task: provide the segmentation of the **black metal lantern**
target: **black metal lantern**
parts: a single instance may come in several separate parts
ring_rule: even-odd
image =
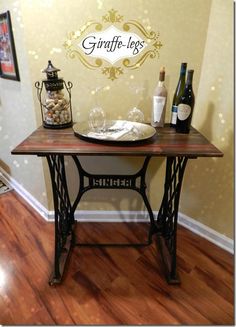
[[[47,68],[43,70],[43,73],[46,73],[48,79],[42,80],[41,84],[38,80],[35,84],[36,89],[37,87],[37,94],[41,107],[41,111],[43,126],[46,128],[56,128],[54,129],[70,127],[73,124],[72,119],[71,96],[71,89],[73,85],[71,82],[66,83],[62,78],[58,78],[58,74],[57,74],[60,69],[55,68],[49,59]],[[63,91],[64,85],[68,93],[68,97]],[[43,84],[45,88],[45,94],[42,96]]]

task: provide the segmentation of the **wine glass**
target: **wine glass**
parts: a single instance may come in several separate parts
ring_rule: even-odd
[[[90,110],[89,114],[89,118],[88,120],[90,129],[98,133],[102,132],[104,130],[106,121],[106,118],[104,110],[100,107],[94,107],[94,108]]]
[[[127,119],[128,121],[137,122],[143,123],[144,121],[144,115],[142,111],[136,107],[134,107],[128,111],[127,115]]]
[[[96,87],[94,91],[93,89],[91,92],[93,96],[94,94],[95,103],[95,107],[90,110],[88,118],[88,121],[90,129],[94,131],[99,133],[103,131],[105,127],[106,120],[106,116],[105,112],[101,106],[99,104],[98,98],[99,92],[104,88],[100,87]]]
[[[137,104],[137,105],[130,109],[127,114],[127,120],[135,122],[138,122],[143,123],[144,121],[144,115],[142,111],[138,107],[138,99],[136,100]],[[137,95],[144,90],[144,87],[136,85],[131,85],[130,87],[131,93],[135,94],[135,95],[137,98],[139,97]]]

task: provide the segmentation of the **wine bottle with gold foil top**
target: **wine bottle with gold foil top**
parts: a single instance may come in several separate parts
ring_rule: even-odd
[[[191,124],[194,106],[195,102],[195,98],[192,86],[192,82],[194,70],[188,70],[187,80],[186,83],[185,88],[178,105],[177,113],[176,132],[181,133],[189,133]]]
[[[167,91],[165,85],[165,67],[161,67],[159,75],[159,79],[158,84],[154,92],[153,99],[152,115],[151,120],[151,125],[154,127],[163,127],[165,122],[166,105],[167,97]]]
[[[170,125],[171,127],[175,127],[176,126],[177,118],[177,110],[179,102],[184,90],[185,86],[185,81],[186,73],[187,63],[182,63],[181,66],[179,79],[174,95],[172,104],[171,117]]]

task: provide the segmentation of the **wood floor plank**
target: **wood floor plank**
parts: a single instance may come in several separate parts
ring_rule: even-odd
[[[75,323],[73,319],[70,315],[64,302],[56,288],[52,288],[48,285],[43,292],[40,292],[40,297],[44,304],[44,306],[55,324],[66,325],[72,325]]]
[[[0,324],[5,325],[21,324],[26,325],[155,325],[234,325],[234,261],[232,255],[182,227],[178,227],[178,268],[182,284],[169,286],[165,280],[161,257],[155,239],[151,246],[138,248],[126,247],[78,247],[74,248],[62,286],[50,287],[47,282],[52,269],[54,246],[54,227],[52,223],[47,223],[13,191],[0,196]],[[123,242],[130,243],[145,242],[149,225],[141,223],[79,223],[76,232],[79,242]]]
[[[182,285],[174,285],[170,287],[164,280],[164,272],[160,268],[160,264],[156,265],[159,260],[156,260],[156,252],[153,248],[152,251],[146,251],[145,255],[140,258],[137,263],[139,268],[134,267],[145,276],[145,282],[147,286],[144,284],[144,280],[139,286],[144,294],[147,293],[147,296],[152,294],[153,297],[158,299],[169,311],[171,313],[181,321],[183,325],[187,324],[194,325],[192,324],[207,325],[210,323],[210,320],[205,317],[199,310],[192,306],[191,301],[183,295],[182,289]],[[176,296],[177,293],[180,296]]]
[[[25,320],[24,325],[32,325],[32,321],[34,325],[55,325],[55,321],[52,318],[48,312],[46,308],[43,307],[43,308],[38,311],[34,312],[30,317]]]
[[[225,299],[228,303],[233,303],[234,299],[233,283],[233,279],[231,285],[232,286],[227,285],[225,282],[224,278],[220,278],[206,268],[197,266],[192,270],[191,275],[193,276],[200,280],[209,287],[221,297]]]
[[[202,284],[200,281],[193,278],[184,272],[181,275],[184,280],[184,285],[182,285],[178,295],[176,290],[175,296],[180,296],[181,292],[184,298],[191,303],[192,307],[194,308],[201,314],[214,324],[226,325],[230,325],[232,323],[234,315],[233,313],[234,309],[233,308],[233,303],[230,307],[227,302],[217,296],[217,294],[210,289],[206,284]]]
[[[104,297],[106,298],[106,302],[112,305],[118,315],[123,318],[123,322],[129,325],[133,324],[137,325],[146,320],[146,324],[155,324],[156,322],[159,324],[179,324],[180,322],[174,315],[170,314],[169,310],[163,304],[152,297],[147,296],[136,287],[136,285],[132,284],[128,278],[121,276],[114,281],[109,289],[103,291]]]
[[[12,267],[11,271],[5,267],[4,271],[7,272],[6,282],[6,286],[1,288],[1,292],[0,294],[3,300],[4,304],[10,313],[13,318],[15,324],[24,324],[25,320],[26,320],[35,312],[41,309],[42,304],[40,299],[31,287],[29,283],[22,273],[16,267]]]
[[[218,247],[216,252],[216,246],[212,243],[207,240],[197,236],[196,234],[190,233],[185,233],[183,228],[179,228],[178,237],[178,251],[179,253],[183,252],[186,257],[187,255],[188,260],[199,263],[202,266],[208,266],[218,274],[223,274],[227,279],[233,276],[232,255]],[[185,247],[187,241],[188,248]]]
[[[109,307],[102,305],[101,300],[101,291],[93,282],[89,274],[78,271],[72,278],[68,274],[64,282],[60,287],[58,291],[67,309],[74,321],[78,325],[85,324],[94,325],[98,324],[113,325],[120,322],[118,315],[117,317],[111,314]]]

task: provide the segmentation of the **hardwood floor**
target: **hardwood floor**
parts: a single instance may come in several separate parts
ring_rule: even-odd
[[[55,287],[49,287],[48,281],[52,266],[54,230],[53,223],[47,223],[13,191],[0,196],[0,325],[14,325],[18,324],[29,325],[84,325],[145,325],[149,324],[156,325],[234,325],[234,281],[233,256],[180,226],[178,233],[178,269],[182,282],[180,286],[170,286],[165,282],[160,255],[154,241],[151,246],[139,248],[125,247],[102,247],[98,248],[76,247],[73,252],[63,284]],[[79,223],[77,227],[79,242],[135,242],[144,241],[147,235],[147,224],[126,223]]]

